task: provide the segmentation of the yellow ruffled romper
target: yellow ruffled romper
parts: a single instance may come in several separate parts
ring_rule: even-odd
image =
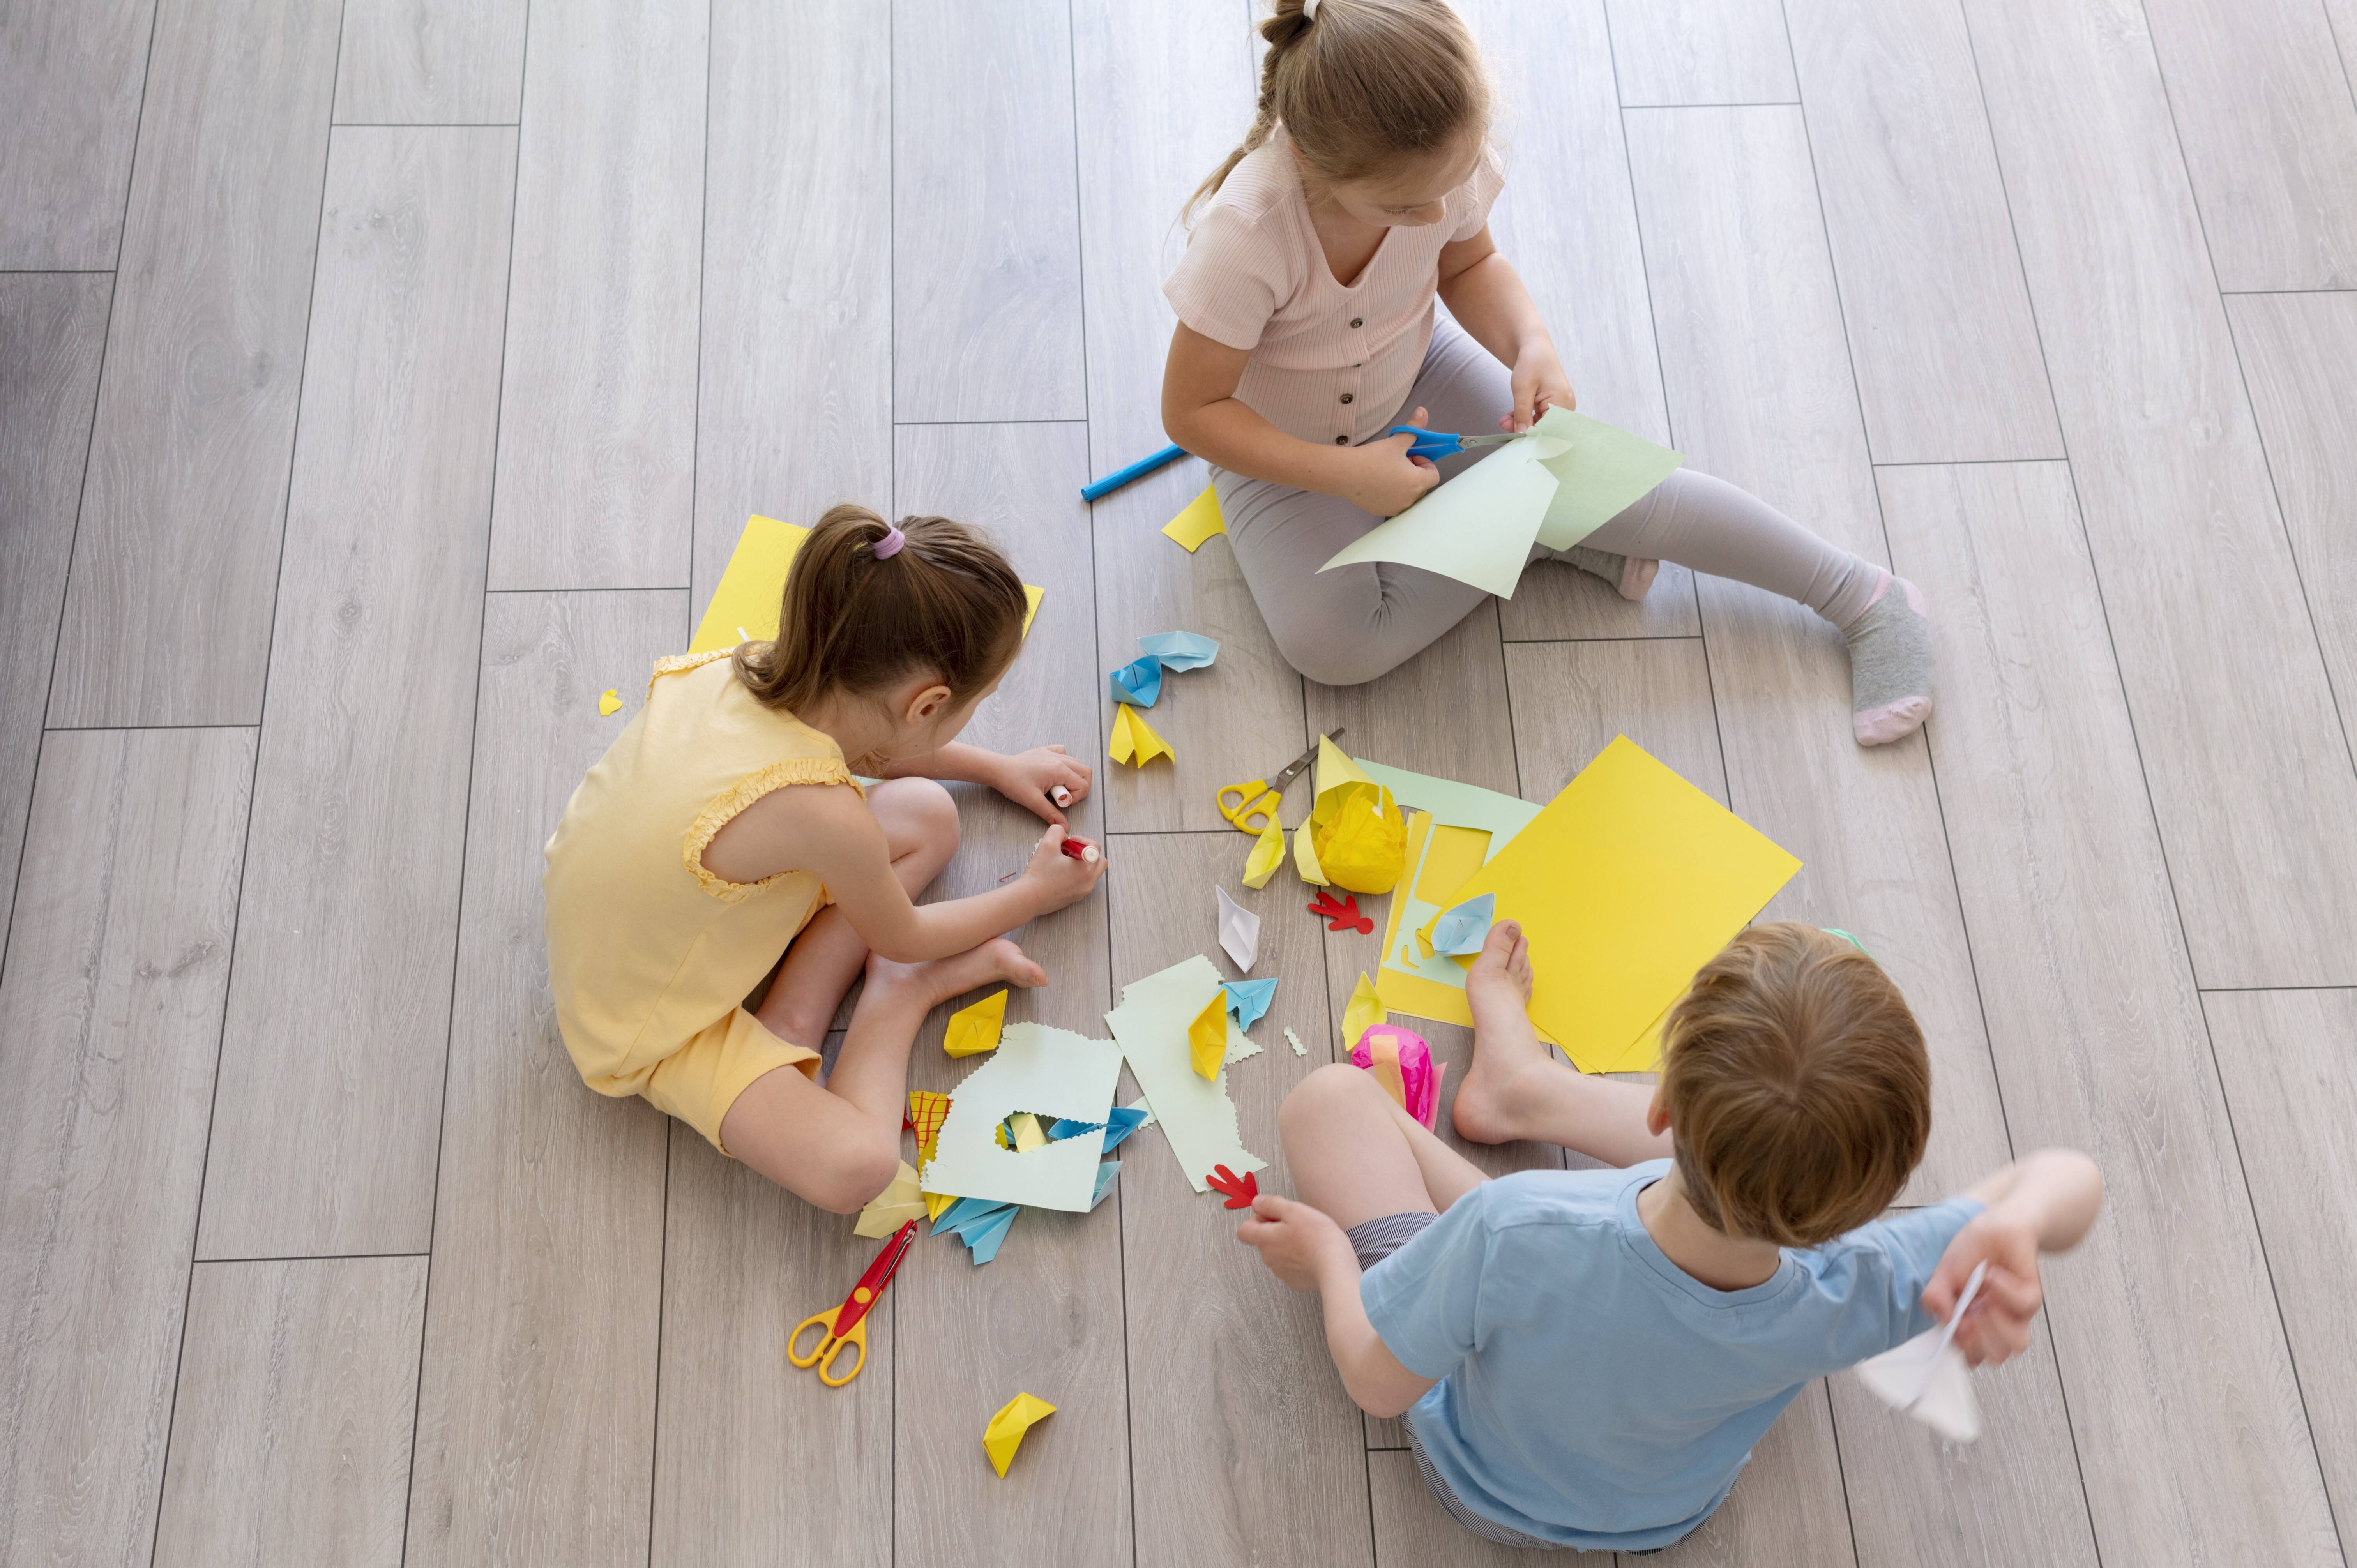
[[[759,1076],[788,1064],[816,1079],[818,1052],[776,1036],[741,1005],[803,927],[831,899],[814,872],[787,870],[753,884],[728,883],[703,867],[702,853],[726,822],[765,793],[789,785],[857,785],[834,739],[756,700],[735,677],[727,650],[658,660],[644,706],[576,789],[545,850],[545,914],[550,978],[563,1038],[586,1084],[608,1097],[639,1094],[720,1145],[720,1124],[737,1095]]]

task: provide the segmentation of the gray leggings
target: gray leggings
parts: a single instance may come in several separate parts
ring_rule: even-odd
[[[1324,561],[1381,521],[1346,499],[1251,478],[1214,467],[1213,477],[1232,551],[1281,653],[1305,677],[1338,687],[1365,682],[1386,673],[1436,640],[1488,596],[1480,588],[1419,569],[1388,563],[1354,564],[1320,574]],[[1803,603],[1836,626],[1846,626],[1867,608],[1880,581],[1880,567],[1830,544],[1744,490],[1686,467],[1590,534],[1584,542],[1597,551],[1668,561],[1761,587]],[[1408,423],[1418,405],[1427,409],[1427,427],[1467,434],[1493,432],[1512,403],[1509,371],[1443,316],[1412,391],[1391,424]],[[1480,458],[1477,452],[1440,462],[1444,480]]]

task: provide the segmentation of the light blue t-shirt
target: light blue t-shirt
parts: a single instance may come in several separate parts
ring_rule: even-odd
[[[1735,1293],[1712,1289],[1678,1268],[1656,1245],[1637,1214],[1637,1195],[1671,1168],[1664,1159],[1621,1170],[1526,1172],[1482,1184],[1361,1279],[1362,1302],[1384,1346],[1412,1372],[1442,1379],[1407,1414],[1426,1455],[1461,1501],[1484,1517],[1543,1540],[1579,1548],[1642,1550],[1678,1540],[1723,1501],[1755,1443],[1805,1383],[1886,1350],[1932,1326],[1918,1300],[1949,1240],[1982,1207],[1964,1197],[1876,1221],[1816,1250],[1786,1250],[1772,1278]]]

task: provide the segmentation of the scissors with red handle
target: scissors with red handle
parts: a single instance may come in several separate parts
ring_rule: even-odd
[[[864,1369],[866,1338],[866,1316],[888,1283],[914,1238],[917,1223],[913,1219],[902,1226],[879,1252],[830,1321],[824,1311],[802,1320],[789,1336],[788,1359],[797,1369],[816,1367],[821,1381],[830,1387],[843,1387]],[[802,1333],[814,1326],[822,1329],[818,1341],[805,1356],[794,1348]],[[852,1366],[840,1376],[834,1375],[833,1365],[846,1345],[858,1352]]]

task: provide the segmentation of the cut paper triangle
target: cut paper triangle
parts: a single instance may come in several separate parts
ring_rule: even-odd
[[[1218,938],[1222,950],[1241,972],[1249,972],[1256,960],[1262,921],[1256,914],[1239,906],[1223,887],[1215,886]]]
[[[919,1178],[915,1169],[904,1161],[888,1187],[862,1209],[855,1228],[855,1235],[866,1238],[879,1238],[891,1235],[905,1223],[926,1213],[926,1206],[919,1190]]]
[[[1271,1003],[1277,982],[1275,977],[1258,980],[1224,983],[1228,1011],[1239,1028],[1248,1029],[1265,1015]]]
[[[1372,783],[1373,779],[1326,736],[1320,734],[1315,774],[1315,794],[1322,795],[1339,785],[1354,782]]]
[[[1250,889],[1259,889],[1266,885],[1283,861],[1285,849],[1284,831],[1272,812],[1266,826],[1255,841],[1242,876],[1243,885]]]
[[[942,1122],[947,1116],[950,1105],[950,1096],[934,1091],[912,1090],[908,1095],[908,1119],[917,1138],[918,1155],[917,1165],[920,1173],[932,1157]]]
[[[1306,820],[1295,832],[1294,843],[1296,870],[1304,881],[1318,886],[1330,886],[1319,864],[1312,839],[1312,825]]]
[[[1055,1412],[1056,1406],[1026,1392],[1019,1392],[989,1419],[983,1440],[990,1460],[998,1476],[1004,1477],[1028,1430]]]
[[[1163,663],[1151,654],[1112,671],[1109,679],[1112,699],[1118,703],[1128,703],[1142,707],[1150,707],[1158,700],[1163,680]]]
[[[1226,991],[1222,985],[1196,1016],[1189,1027],[1190,1061],[1194,1071],[1205,1080],[1216,1080],[1225,1058],[1228,1037],[1228,1028],[1225,1006]]]
[[[1214,487],[1208,485],[1189,505],[1162,528],[1161,532],[1192,553],[1210,537],[1224,532],[1223,519]]]
[[[776,638],[785,584],[794,558],[811,530],[759,514],[749,516],[697,628],[688,652],[698,653],[730,649],[744,641],[764,641]],[[1027,636],[1044,596],[1043,588],[1027,584],[1023,631]]]
[[[942,1214],[949,1207],[963,1200],[955,1195],[927,1192],[923,1194],[923,1201],[929,1220],[937,1227]]]
[[[1141,768],[1157,755],[1175,758],[1173,750],[1130,705],[1125,703],[1120,705],[1113,729],[1108,754],[1114,762],[1132,762]]]
[[[942,1046],[948,1056],[959,1058],[996,1049],[1002,1037],[1007,992],[1003,990],[951,1015]]]
[[[988,1218],[966,1229],[960,1237],[969,1247],[970,1263],[978,1266],[993,1261],[1019,1210],[1017,1206],[1008,1205]]]
[[[1111,1190],[1121,1167],[1121,1162],[1114,1160],[1102,1162],[1098,1168],[1096,1189],[1090,1205],[1092,1210],[1103,1202]]]
[[[609,716],[619,710],[622,704],[618,689],[608,689],[600,694],[598,704],[598,711],[601,716]]]
[[[1186,631],[1173,631],[1138,637],[1135,640],[1142,652],[1175,673],[1211,666],[1220,651],[1220,644],[1210,638]]]
[[[1368,977],[1361,972],[1346,1008],[1342,1023],[1343,1038],[1354,1047],[1368,1028],[1387,1022],[1388,1014]]]

